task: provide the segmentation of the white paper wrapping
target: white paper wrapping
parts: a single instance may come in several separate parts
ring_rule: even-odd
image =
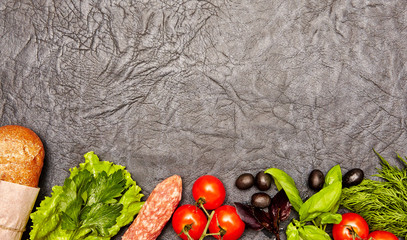
[[[0,240],[20,240],[24,231],[31,212],[34,205],[40,189],[17,184],[0,180]]]

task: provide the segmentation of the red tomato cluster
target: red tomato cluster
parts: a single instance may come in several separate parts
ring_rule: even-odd
[[[369,240],[398,240],[398,238],[393,234],[389,232],[385,231],[374,231],[369,234],[369,227],[367,223],[363,217],[358,214],[354,213],[346,213],[342,215],[342,221],[338,224],[334,224],[332,231],[333,236],[334,240],[352,240],[356,239]]]
[[[230,240],[237,240],[243,233],[245,228],[245,224],[240,218],[236,211],[235,207],[228,205],[222,205],[225,199],[226,193],[223,183],[216,177],[209,175],[203,175],[194,182],[192,189],[193,198],[194,198],[197,204],[193,205],[188,204],[179,207],[174,213],[172,220],[172,226],[176,233],[184,240],[197,240],[201,239],[208,234],[204,231],[209,228],[209,233],[217,239]],[[210,216],[207,210],[213,210],[214,212]],[[212,215],[211,221],[208,223],[207,217],[211,217]],[[187,231],[187,235],[183,233]],[[203,211],[199,208],[202,207]]]

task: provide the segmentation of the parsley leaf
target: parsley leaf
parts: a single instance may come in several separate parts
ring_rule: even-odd
[[[62,226],[61,224],[62,229],[67,230],[75,230],[79,225],[79,215],[81,210],[81,206],[83,201],[79,198],[76,198],[72,201],[71,201],[68,207],[65,212],[62,212],[61,221]]]
[[[120,197],[125,190],[125,182],[124,173],[121,169],[109,175],[104,170],[95,176],[87,170],[82,171],[71,179],[67,178],[64,185],[65,195],[63,203],[67,206],[65,211],[62,211],[61,222],[61,228],[64,230],[75,230],[79,227],[82,231],[86,228],[86,233],[95,231],[103,237],[109,234],[109,228],[116,224],[116,218],[120,216],[123,205],[117,202],[116,198]],[[76,236],[76,232],[72,235]]]
[[[81,228],[89,228],[98,232],[102,236],[108,235],[108,229],[116,223],[116,218],[120,215],[120,211],[123,209],[123,205],[117,203],[109,204],[97,203],[90,206],[86,206],[85,210],[81,216],[81,220],[83,217],[83,220]]]
[[[91,184],[88,190],[89,196],[88,200],[87,205],[91,205],[95,203],[101,202],[106,203],[112,203],[117,202],[116,198],[121,196],[125,188],[125,181],[124,176],[122,170],[118,170],[109,176],[108,177],[106,172],[101,172]]]

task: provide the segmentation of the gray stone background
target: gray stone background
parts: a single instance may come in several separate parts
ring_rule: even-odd
[[[407,51],[407,4],[405,0],[261,0],[255,1],[185,0],[61,1],[57,0],[21,1],[0,1],[0,125],[17,124],[31,128],[41,137],[46,149],[45,163],[40,183],[41,190],[39,200],[51,194],[51,186],[62,185],[71,168],[84,161],[83,154],[92,150],[102,159],[125,165],[147,196],[162,179],[175,174],[182,175],[184,187],[182,204],[192,203],[192,184],[200,175],[211,174],[221,179],[227,188],[227,205],[237,201],[248,201],[255,189],[243,192],[234,187],[235,178],[243,172],[257,173],[271,167],[278,167],[293,176],[304,199],[311,194],[306,184],[308,173],[315,168],[327,171],[336,164],[340,164],[344,172],[354,167],[362,168],[368,177],[376,172],[379,162],[371,148],[374,148],[392,163],[396,163],[395,154],[406,155],[407,76],[406,69]],[[262,233],[247,230],[241,239],[269,239]],[[168,224],[159,239],[176,239],[172,227]],[[273,196],[276,187],[268,192]]]

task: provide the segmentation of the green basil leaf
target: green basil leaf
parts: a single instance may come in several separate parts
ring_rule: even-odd
[[[342,182],[342,174],[341,170],[340,165],[335,165],[337,166],[332,167],[328,173],[326,174],[325,179],[324,187],[326,187],[330,185],[335,182]]]
[[[299,233],[298,229],[296,228],[292,222],[287,226],[286,232],[287,240],[300,240]]]
[[[278,187],[278,190],[284,189],[285,192],[291,204],[297,212],[299,211],[303,203],[303,202],[299,194],[299,192],[296,186],[294,181],[288,174],[281,170],[276,168],[269,168],[264,172],[270,174],[273,178],[277,187]]]
[[[339,209],[341,203],[340,199],[336,204],[331,210],[330,212],[332,213],[336,213]]]
[[[298,229],[299,233],[301,239],[314,240],[331,240],[330,236],[323,230],[313,225],[306,225],[302,228]]]
[[[342,182],[335,182],[330,185],[324,188],[317,193],[312,196],[303,204],[302,204],[301,208],[299,212],[300,220],[302,222],[310,221],[317,217],[321,213],[329,212],[337,206],[337,203],[340,199],[341,194],[342,190]]]
[[[315,219],[316,225],[320,225],[319,226],[327,224],[336,224],[340,223],[342,219],[342,215],[340,214],[328,212],[329,213],[323,213],[321,214]]]
[[[342,174],[341,170],[340,165],[337,165],[330,169],[325,178],[324,188],[330,185],[335,182],[339,182],[342,183]],[[332,213],[336,213],[338,210],[340,206],[340,201],[338,201],[336,205],[329,211]]]

